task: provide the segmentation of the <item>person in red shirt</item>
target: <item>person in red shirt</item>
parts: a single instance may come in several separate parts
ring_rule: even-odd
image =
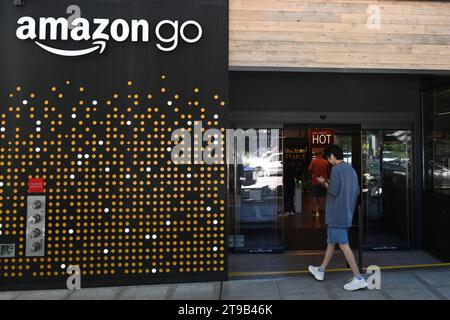
[[[329,166],[328,161],[323,158],[323,152],[321,151],[316,154],[316,158],[313,159],[310,164],[308,170],[311,172],[313,204],[316,216],[319,216],[321,211],[323,211],[325,202],[326,194],[327,190],[323,186],[318,179],[318,177],[322,177],[327,181],[329,177]]]

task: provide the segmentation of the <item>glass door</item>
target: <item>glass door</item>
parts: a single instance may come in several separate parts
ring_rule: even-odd
[[[229,247],[233,252],[271,252],[283,250],[283,229],[280,220],[282,218],[283,184],[282,129],[251,129],[235,131],[234,144],[234,163],[229,166],[230,186],[230,209],[231,225]]]
[[[363,210],[364,216],[364,234],[363,245],[369,249],[393,249],[410,247],[410,215],[411,187],[412,183],[411,176],[411,131],[405,130],[365,130],[363,134],[363,188],[364,206]]]
[[[344,125],[342,126],[336,126],[335,143],[343,149],[344,157],[344,161],[349,164],[351,164],[357,173],[359,178],[361,175],[361,125]],[[362,218],[360,221],[361,209],[361,196],[358,200],[357,206],[355,210],[351,227],[349,231],[349,236],[350,244],[353,249],[358,251],[358,260],[359,265],[362,265],[362,254],[360,249],[361,245],[361,224]]]
[[[285,205],[284,210],[286,214],[284,218],[284,246],[286,250],[322,250],[326,248],[327,238],[325,219],[325,206],[327,194],[319,189],[312,179],[312,172],[311,163],[316,159],[323,156],[323,151],[331,144],[338,144],[344,151],[344,161],[353,166],[359,177],[361,172],[361,125],[343,124],[318,124],[285,124],[283,145],[284,151],[284,189]],[[360,211],[356,210],[349,236],[352,248],[359,249],[359,216]],[[296,181],[295,185],[290,185],[288,181]],[[326,139],[327,135],[332,135],[331,140]]]

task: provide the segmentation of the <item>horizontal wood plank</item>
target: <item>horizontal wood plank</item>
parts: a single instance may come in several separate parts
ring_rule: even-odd
[[[335,0],[230,0],[230,66],[245,66],[302,68],[306,67],[369,68],[450,70],[450,2],[429,1]],[[368,5],[379,5],[381,16],[381,25],[379,29],[369,29],[367,23],[370,13],[367,12]]]

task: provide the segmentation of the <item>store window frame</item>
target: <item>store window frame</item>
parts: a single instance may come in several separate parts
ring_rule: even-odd
[[[450,196],[450,124],[447,128],[439,126],[446,122],[438,117],[448,118],[448,122],[450,123],[450,86],[431,89],[423,92],[422,114],[423,138],[423,165],[424,191],[434,194]],[[436,140],[440,139],[445,143],[443,148],[447,148],[446,156],[447,158],[447,166],[445,166],[444,160],[436,164]],[[438,95],[445,93],[448,97],[445,97],[449,102],[446,112],[440,112],[441,105],[436,105],[444,99],[438,99]],[[436,183],[436,170],[442,173],[442,180],[438,187]]]
[[[414,191],[416,186],[416,178],[414,169],[416,164],[415,159],[416,146],[414,129],[412,123],[407,124],[399,123],[396,125],[381,126],[383,125],[366,126],[362,128],[362,140],[370,132],[386,132],[405,131],[409,139],[408,151],[406,152],[408,156],[408,165],[405,172],[407,176],[405,187],[406,215],[404,215],[407,231],[402,233],[407,237],[404,241],[381,244],[374,244],[366,243],[368,233],[366,205],[366,200],[363,196],[363,225],[363,237],[364,235],[363,247],[365,251],[380,251],[403,250],[409,250],[413,248],[415,241],[415,228],[416,222],[415,218],[416,212],[415,202],[416,200]],[[367,161],[362,159],[362,164]],[[362,157],[364,156],[364,152],[362,150]],[[362,165],[362,170],[365,170],[364,166]],[[361,182],[363,187],[364,182]]]

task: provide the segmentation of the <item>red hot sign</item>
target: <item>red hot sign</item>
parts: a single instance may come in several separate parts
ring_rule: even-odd
[[[333,144],[334,144],[334,137],[335,133],[333,129],[310,129],[309,132],[310,143],[311,147],[327,147]]]

